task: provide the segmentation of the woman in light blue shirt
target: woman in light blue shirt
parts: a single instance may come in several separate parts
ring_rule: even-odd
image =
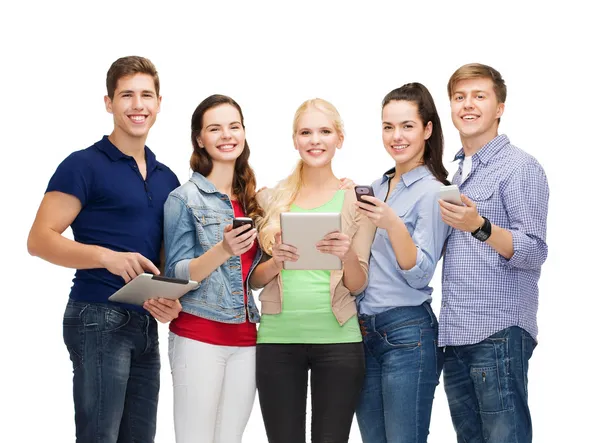
[[[378,227],[371,250],[368,287],[358,299],[359,317],[366,357],[366,375],[357,412],[357,417],[363,441],[369,443],[391,442],[418,443],[427,441],[433,398],[442,367],[442,355],[437,346],[438,322],[430,306],[432,289],[429,285],[450,230],[441,219],[438,202],[438,193],[448,174],[442,163],[443,139],[441,124],[433,99],[427,89],[419,83],[410,83],[388,93],[382,102],[382,136],[384,147],[395,163],[394,167],[373,183],[374,197],[362,197],[371,204],[357,202],[358,210],[365,215]]]

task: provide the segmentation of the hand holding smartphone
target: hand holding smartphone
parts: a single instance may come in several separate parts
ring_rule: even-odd
[[[441,186],[439,193],[439,198],[444,201],[450,203],[461,206],[463,206],[463,204],[460,191],[457,185],[448,185],[446,186]]]
[[[235,217],[233,220],[233,224],[232,229],[235,229],[245,225],[250,225],[250,228],[237,235],[235,236],[237,237],[241,235],[254,227],[254,224],[252,219],[248,217]]]
[[[369,196],[374,197],[374,193],[372,187],[368,185],[359,185],[355,186],[355,192],[357,200],[357,201],[375,206],[373,203],[362,199],[363,196]]]

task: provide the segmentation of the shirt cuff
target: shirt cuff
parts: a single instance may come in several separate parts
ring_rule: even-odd
[[[510,230],[512,235],[513,251],[513,255],[509,260],[499,254],[500,260],[500,264],[507,267],[516,268],[524,268],[527,262],[527,258],[530,254],[532,240],[524,233],[514,230]]]
[[[417,257],[415,266],[407,270],[403,270],[396,261],[396,268],[397,270],[410,286],[416,289],[420,289],[428,284],[431,278],[431,274],[428,270],[425,255],[420,248],[417,248]]]
[[[183,259],[176,263],[174,270],[174,277],[179,279],[190,280],[190,269],[189,271],[191,259]]]

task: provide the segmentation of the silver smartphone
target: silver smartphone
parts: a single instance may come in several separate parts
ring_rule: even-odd
[[[461,198],[461,194],[459,189],[457,185],[447,185],[440,188],[439,194],[439,198],[444,201],[457,205],[462,206],[463,204]]]

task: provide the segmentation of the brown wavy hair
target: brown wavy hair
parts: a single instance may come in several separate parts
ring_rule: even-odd
[[[226,104],[235,107],[239,112],[242,126],[245,130],[243,113],[238,103],[230,97],[222,95],[211,95],[205,99],[198,105],[193,114],[191,121],[191,139],[193,147],[193,152],[190,159],[190,166],[192,170],[206,177],[211,173],[213,166],[213,162],[206,149],[199,147],[197,139],[200,134],[203,127],[203,118],[205,113],[210,109]],[[263,216],[263,211],[256,200],[256,181],[254,172],[249,163],[250,149],[247,140],[245,140],[244,148],[240,156],[236,159],[232,186],[232,190],[235,196],[240,203],[246,216],[253,219]]]
[[[433,99],[427,88],[423,85],[417,82],[413,82],[391,91],[384,98],[382,102],[382,111],[386,105],[392,101],[408,101],[413,103],[417,106],[419,116],[424,127],[428,122],[432,122],[432,133],[430,137],[426,142],[423,157],[423,163],[441,183],[448,185],[448,173],[443,164],[443,153],[444,143],[441,122]]]

